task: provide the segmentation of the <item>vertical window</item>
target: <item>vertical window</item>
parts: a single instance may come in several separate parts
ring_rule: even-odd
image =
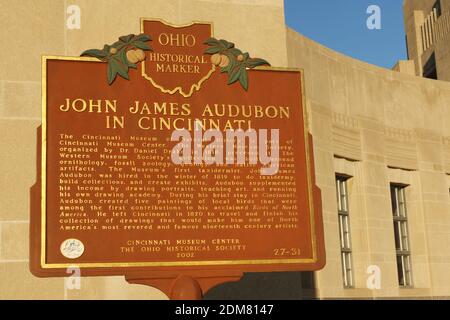
[[[337,196],[338,210],[339,232],[340,237],[341,253],[343,280],[344,287],[348,288],[352,288],[354,286],[353,273],[353,268],[352,253],[350,229],[350,225],[348,203],[348,194],[347,183],[348,177],[340,176],[336,176],[336,184]]]
[[[391,196],[394,226],[395,245],[396,251],[398,276],[399,286],[406,287],[412,286],[411,254],[410,250],[406,202],[405,191],[406,187],[401,185],[391,184]]]

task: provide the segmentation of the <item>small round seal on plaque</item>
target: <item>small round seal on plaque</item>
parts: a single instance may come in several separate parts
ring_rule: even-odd
[[[70,259],[76,259],[80,257],[84,252],[84,245],[80,240],[76,239],[68,239],[64,241],[63,241],[60,247],[60,250],[63,256]]]

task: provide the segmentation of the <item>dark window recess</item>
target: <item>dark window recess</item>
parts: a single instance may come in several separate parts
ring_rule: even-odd
[[[442,11],[441,2],[440,0],[437,0],[433,7],[433,10],[437,11],[436,12],[436,14],[438,18],[442,15]]]
[[[438,80],[437,75],[436,63],[435,54],[434,52],[426,63],[424,67],[423,73],[423,77],[426,78]]]
[[[410,60],[409,45],[408,41],[408,37],[406,34],[405,38],[406,46],[407,56],[407,60]]]

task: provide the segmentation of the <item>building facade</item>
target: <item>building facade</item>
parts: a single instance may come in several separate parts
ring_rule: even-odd
[[[85,49],[112,42],[120,35],[139,32],[139,18],[154,17],[178,24],[194,21],[213,21],[216,36],[234,41],[236,45],[270,61],[273,66],[303,68],[305,72],[306,99],[310,130],[313,135],[317,184],[322,193],[327,263],[324,269],[313,274],[290,273],[246,275],[242,281],[212,289],[206,298],[312,298],[325,299],[366,298],[450,298],[450,83],[422,78],[428,52],[435,51],[437,78],[450,81],[448,70],[450,60],[444,58],[450,49],[447,41],[437,41],[427,48],[415,37],[424,28],[417,12],[423,12],[424,19],[432,11],[433,1],[405,1],[405,8],[409,54],[414,63],[414,72],[397,72],[376,67],[337,53],[285,27],[283,0],[152,0],[119,1],[115,0],[72,0],[12,1],[1,0],[0,21],[0,38],[11,45],[0,53],[0,191],[0,299],[79,299],[166,299],[158,289],[127,284],[122,277],[83,278],[80,290],[65,290],[64,279],[40,279],[31,275],[28,268],[29,218],[29,188],[36,182],[36,164],[37,128],[40,124],[41,54],[77,56]],[[82,15],[81,28],[72,30],[66,28],[66,10],[69,5],[79,5]],[[448,1],[441,1],[441,12],[448,11]]]
[[[414,74],[428,78],[450,81],[450,49],[448,44],[450,41],[450,0],[407,0],[404,4],[404,9],[405,25],[407,44],[409,58],[414,66]]]

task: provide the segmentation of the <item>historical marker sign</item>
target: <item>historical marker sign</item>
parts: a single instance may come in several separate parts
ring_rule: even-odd
[[[181,27],[143,19],[142,34],[123,37],[116,43],[101,50],[87,50],[81,58],[43,57],[42,138],[40,142],[39,180],[32,193],[31,271],[38,276],[65,276],[65,268],[78,265],[84,275],[130,275],[138,272],[150,278],[173,278],[180,274],[196,277],[225,277],[251,271],[316,270],[325,264],[320,201],[320,193],[314,185],[312,147],[306,124],[302,71],[267,67],[265,60],[252,58],[227,41],[213,38],[211,23],[197,23]],[[233,132],[246,134],[247,147],[241,149],[228,143]],[[232,163],[242,155],[244,163]],[[271,143],[263,144],[264,133]]]

